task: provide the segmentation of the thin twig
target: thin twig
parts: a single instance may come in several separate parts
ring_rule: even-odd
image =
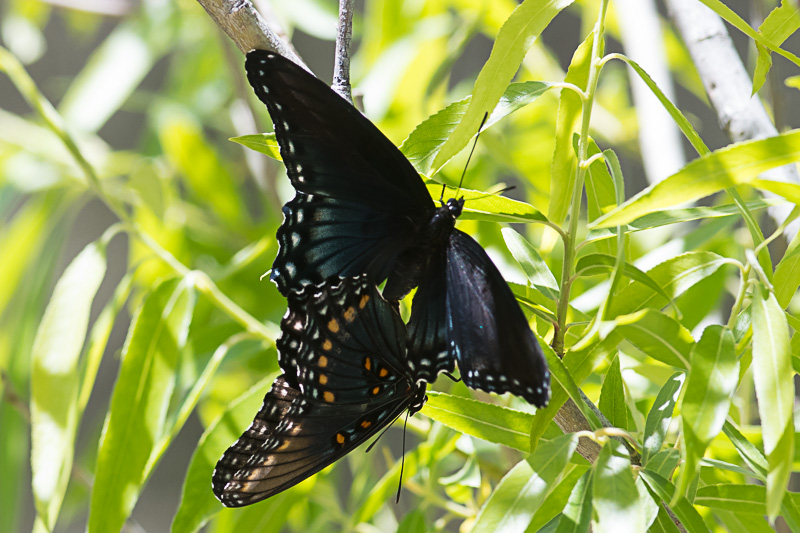
[[[350,50],[352,35],[352,26],[354,6],[354,0],[339,0],[339,19],[336,43],[334,68],[332,88],[335,92],[352,104],[353,103],[350,76]]]

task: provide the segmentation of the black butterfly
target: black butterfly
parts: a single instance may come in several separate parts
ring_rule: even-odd
[[[289,294],[289,309],[281,324],[282,335],[278,342],[279,362],[284,374],[276,379],[253,423],[219,460],[212,476],[212,487],[217,498],[228,507],[244,506],[265,499],[294,485],[323,469],[354,449],[389,424],[406,409],[413,415],[424,404],[426,387],[409,363],[406,344],[406,327],[392,305],[385,300],[364,274],[354,278],[334,278],[316,286],[310,285]]]
[[[466,386],[499,393],[511,392],[540,407],[549,401],[549,374],[543,353],[509,287],[482,247],[469,236],[453,227],[464,206],[464,199],[451,198],[438,209],[415,169],[397,148],[366,118],[319,80],[281,55],[257,50],[247,54],[246,69],[249,82],[270,113],[280,151],[297,196],[283,207],[285,219],[278,232],[280,248],[270,276],[282,293],[335,276],[351,276],[365,272],[375,284],[387,281],[382,295],[394,303],[416,288],[409,325],[409,351],[417,356],[409,365],[419,378],[432,382],[438,373],[453,370],[456,359]]]

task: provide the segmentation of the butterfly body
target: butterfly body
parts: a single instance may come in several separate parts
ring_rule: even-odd
[[[365,117],[318,79],[290,61],[274,53],[257,50],[249,53],[245,64],[249,82],[270,113],[287,174],[297,194],[284,208],[284,221],[278,231],[280,248],[270,276],[284,296],[332,276],[353,276],[364,273],[375,285],[387,280],[383,296],[390,301],[398,301],[416,287],[408,329],[408,366],[418,380],[432,382],[440,372],[453,372],[457,360],[463,381],[471,387],[498,393],[511,392],[540,407],[549,400],[549,374],[543,353],[508,285],[479,243],[454,227],[465,200],[452,198],[437,208],[418,173],[398,149]]]

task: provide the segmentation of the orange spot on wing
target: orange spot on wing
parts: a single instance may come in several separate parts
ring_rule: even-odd
[[[365,420],[360,423],[361,427],[365,429],[369,428],[371,426],[371,422],[366,420]]]
[[[328,323],[327,328],[333,333],[337,333],[340,329],[340,325],[338,321],[334,318],[332,318]]]
[[[335,397],[333,393],[329,391],[325,391],[323,394],[323,398],[326,402],[330,403],[334,401]]]
[[[328,360],[326,356],[320,356],[318,360],[318,366],[323,367],[323,368],[327,366],[328,362]]]
[[[373,388],[371,392],[373,396],[374,395],[377,395],[380,391],[380,387],[378,386],[377,386]]]
[[[370,369],[371,371],[371,359],[368,357],[366,357],[364,364],[365,369],[369,371]]]
[[[345,310],[344,315],[345,320],[349,323],[353,321],[354,320],[356,316],[356,312],[355,308],[351,306]]]
[[[337,433],[336,438],[337,443],[341,445],[342,444],[344,444],[345,440],[345,438],[341,433]]]
[[[368,295],[363,295],[360,300],[359,303],[359,308],[362,309],[365,307],[368,302],[370,298],[370,296]]]
[[[385,368],[381,368],[379,372],[379,376],[382,377],[386,377],[388,374],[388,370]]]
[[[328,339],[326,339],[322,344],[322,349],[326,351],[330,351],[331,350],[333,346],[331,341]]]
[[[322,374],[320,374],[319,379],[319,383],[323,385],[324,385],[328,382],[328,378],[326,375]]]

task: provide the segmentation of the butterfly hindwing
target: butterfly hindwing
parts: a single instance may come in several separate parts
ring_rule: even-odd
[[[416,229],[408,218],[380,211],[376,211],[359,204],[319,195],[299,193],[283,207],[284,221],[277,233],[280,249],[272,269],[271,278],[277,285],[282,294],[287,295],[290,289],[310,284],[317,284],[332,276],[352,276],[365,273],[377,283],[386,278],[397,256],[413,242]]]
[[[546,405],[550,396],[549,373],[543,352],[513,294],[497,268],[480,245],[468,235],[455,229],[450,237],[447,267],[447,315],[450,322],[450,346],[456,357],[463,381],[467,386],[501,394],[507,392],[520,396],[538,407]]]
[[[420,408],[424,399],[425,385],[419,383],[406,361],[405,326],[395,310],[363,275],[355,278],[335,278],[319,285],[292,292],[289,299],[289,310],[281,325],[283,334],[278,341],[279,363],[285,374],[275,381],[253,423],[220,459],[212,477],[214,494],[227,506],[243,506],[260,501],[292,486],[321,470],[360,445],[389,424],[406,409],[413,413]]]

